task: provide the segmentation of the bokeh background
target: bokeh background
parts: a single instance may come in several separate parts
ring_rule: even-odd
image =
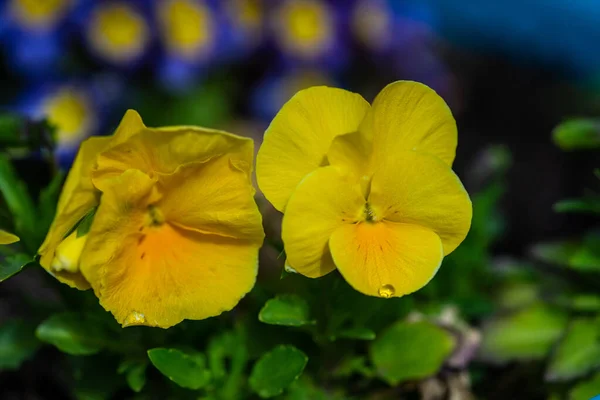
[[[578,236],[599,223],[588,215],[555,213],[552,206],[561,199],[578,196],[599,185],[591,170],[600,165],[597,152],[563,152],[552,140],[552,130],[567,118],[600,116],[600,3],[593,0],[227,0],[1,0],[0,5],[0,111],[23,115],[34,121],[46,118],[56,129],[56,167],[67,169],[81,141],[90,135],[111,134],[126,109],[137,109],[148,126],[197,125],[221,129],[254,138],[258,147],[265,129],[282,104],[300,89],[315,85],[332,85],[360,93],[369,101],[388,83],[398,79],[418,80],[435,89],[449,103],[459,126],[459,147],[454,167],[469,191],[477,191],[494,170],[505,168],[502,195],[492,217],[504,228],[490,251],[499,260],[527,257],[533,243]],[[60,390],[52,382],[61,371],[52,371],[53,353],[45,354],[44,373],[38,365],[15,372],[0,372],[0,399],[36,398],[46,390]],[[0,322],[23,312],[17,292],[24,290],[44,292],[33,276],[16,278],[15,284],[0,286]],[[35,157],[14,155],[21,175],[31,182],[45,183],[53,171],[41,169]],[[266,268],[279,268],[280,260],[268,255]],[[277,217],[267,229],[276,236]]]

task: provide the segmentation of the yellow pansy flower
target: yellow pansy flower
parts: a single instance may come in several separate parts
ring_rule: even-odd
[[[285,104],[267,129],[257,159],[257,176],[259,187],[275,208],[284,213],[282,231],[288,267],[303,275],[314,278],[322,276],[337,268],[350,285],[364,294],[383,297],[401,296],[419,290],[436,274],[444,256],[452,252],[464,239],[469,231],[472,214],[470,199],[459,179],[451,169],[457,143],[456,123],[447,105],[433,90],[420,83],[398,80],[382,90],[371,105],[358,94],[335,88],[315,87],[300,91]]]
[[[19,237],[11,233],[4,230],[0,229],[0,245],[6,245],[18,242],[20,239]]]
[[[254,192],[250,179],[253,159],[253,140],[220,131],[184,126],[160,128],[146,128],[136,111],[129,110],[112,137],[93,137],[83,142],[59,200],[56,217],[46,238],[39,251],[41,265],[63,282],[80,289],[92,287],[102,306],[113,314],[122,325],[146,325],[166,328],[186,319],[203,319],[233,308],[254,285],[258,263],[258,252],[264,236],[260,214],[253,198]]]

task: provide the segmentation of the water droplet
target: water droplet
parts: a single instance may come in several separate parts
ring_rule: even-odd
[[[136,311],[134,311],[127,316],[122,324],[122,327],[134,326],[139,325],[144,325],[146,321],[144,314]]]
[[[381,286],[378,291],[379,295],[384,298],[388,298],[392,297],[395,293],[395,289],[392,285],[386,284],[382,286]]]
[[[290,264],[285,263],[284,268],[286,272],[291,273],[298,273],[294,268],[289,265]]]

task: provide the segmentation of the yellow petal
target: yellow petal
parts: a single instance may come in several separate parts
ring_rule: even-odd
[[[19,237],[9,232],[0,229],[0,245],[6,245],[14,243],[19,241],[20,239]]]
[[[168,221],[181,227],[205,233],[211,233],[234,238],[251,240],[260,245],[264,237],[261,215],[254,200],[254,189],[248,180],[246,173],[233,166],[226,155],[203,163],[192,163],[184,165],[173,174],[163,176],[159,178],[162,190],[166,195],[157,205]]]
[[[371,132],[373,136],[373,162],[377,163],[384,154],[393,154],[405,150],[414,150],[436,156],[451,166],[454,159],[457,145],[457,130],[455,121],[449,108],[442,98],[433,90],[420,83],[409,81],[397,81],[386,86],[377,96],[360,129]]]
[[[116,319],[125,326],[136,324],[167,328],[185,319],[201,319],[217,315],[234,307],[253,286],[256,276],[259,244],[246,241],[181,229],[165,220],[162,224],[153,224],[148,207],[154,197],[152,193],[153,181],[139,171],[130,170],[108,185],[97,212],[81,262],[81,269],[91,284],[103,307],[113,313]]]
[[[92,183],[90,175],[97,155],[108,147],[111,141],[111,137],[91,137],[81,144],[79,151],[68,175],[59,199],[55,218],[45,239],[38,252],[41,256],[40,263],[46,270],[50,272],[60,281],[81,290],[88,289],[89,285],[80,273],[58,272],[51,272],[51,263],[54,258],[56,248],[63,240],[69,231],[94,207],[98,205],[98,194]]]
[[[334,139],[328,151],[327,156],[330,164],[334,166],[344,174],[349,175],[349,179],[359,182],[362,188],[362,192],[366,196],[368,192],[368,188],[371,178],[370,164],[372,147],[372,137],[370,137],[363,131],[359,131],[348,134],[339,136]]]
[[[288,101],[273,120],[265,133],[264,140],[257,157],[257,178],[260,189],[277,210],[283,211],[295,188],[305,176],[320,167],[328,164],[326,156],[333,139],[337,136],[357,131],[360,124],[369,108],[369,104],[359,95],[340,89],[325,87],[313,87],[299,92]]]
[[[451,253],[465,238],[470,228],[472,213],[472,207],[470,199],[460,180],[448,166],[438,158],[416,152],[407,151],[395,154],[382,161],[380,168],[374,172],[370,190],[369,203],[377,220],[383,219],[396,222],[419,225],[429,228],[440,236],[444,249],[444,255]]]
[[[79,271],[79,264],[81,255],[87,240],[87,235],[79,236],[77,230],[75,230],[62,241],[56,248],[54,258],[51,264],[51,268],[53,272],[67,271],[65,272],[75,273]]]
[[[234,166],[245,172],[249,181],[252,168],[254,153],[252,140],[225,132],[196,127],[170,127],[168,128],[146,128],[126,141],[101,154],[98,158],[97,167],[93,174],[94,185],[100,190],[104,190],[103,182],[107,179],[117,176],[128,169],[133,168],[138,169],[151,176],[156,173],[163,174],[171,174],[181,165],[192,162],[205,162],[211,159],[227,154]]]
[[[361,218],[365,200],[361,193],[360,186],[346,181],[334,166],[320,168],[309,174],[297,187],[290,199],[283,218],[282,233],[288,264],[299,273],[312,278],[323,276],[335,269],[329,250],[328,244],[331,234],[343,224],[352,224]]]
[[[112,138],[112,145],[123,143],[136,134],[141,132],[142,130],[146,128],[143,122],[141,117],[137,111],[130,109],[128,109],[124,115],[119,125],[115,131]]]
[[[358,224],[341,226],[332,234],[329,245],[335,264],[342,275],[351,286],[366,295],[384,297],[399,297],[414,292],[428,283],[438,270],[443,258],[443,253],[440,238],[429,229],[414,225],[388,222],[380,222],[374,223],[364,222]]]

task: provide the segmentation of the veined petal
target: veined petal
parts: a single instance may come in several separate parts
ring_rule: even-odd
[[[290,199],[283,218],[282,229],[282,236],[285,246],[287,261],[291,267],[299,273],[309,277],[320,277],[334,270],[335,266],[332,262],[328,244],[331,234],[342,225],[351,224],[359,220],[365,203],[358,184],[346,181],[337,169],[332,166],[320,168],[309,174],[297,187]]]
[[[153,204],[152,180],[139,171],[129,170],[123,174],[119,181],[108,186],[104,194],[82,256],[81,265],[82,271],[91,284],[103,307],[113,313],[117,321],[126,326],[134,324],[167,328],[187,319],[202,319],[217,315],[234,307],[253,286],[257,272],[258,250],[260,244],[178,228],[167,221],[157,221],[149,216],[152,212],[149,203]]]
[[[20,239],[19,237],[11,233],[4,230],[0,229],[0,245],[6,245],[18,242]]]
[[[450,168],[437,157],[412,151],[404,151],[382,159],[380,168],[375,171],[372,179],[369,198],[369,204],[377,218],[395,222],[419,225],[429,228],[441,237],[444,249],[444,255],[451,253],[465,238],[470,228],[472,213],[472,207],[470,199],[460,180]]]
[[[40,264],[60,281],[81,290],[88,289],[89,285],[80,273],[58,272],[52,272],[50,268],[56,248],[74,226],[94,207],[98,205],[98,194],[92,184],[90,173],[98,154],[106,149],[110,145],[111,137],[91,137],[82,143],[73,165],[68,175],[59,199],[55,218],[43,243],[38,251],[41,257]]]
[[[235,167],[227,156],[224,155],[204,163],[195,163],[185,164],[174,173],[169,175],[160,176],[159,180],[161,189],[166,195],[157,205],[168,221],[180,227],[206,233],[241,239],[247,239],[261,245],[264,237],[261,215],[254,200],[254,189],[248,180],[246,173]]]
[[[442,245],[439,237],[429,229],[415,225],[394,223],[385,221],[374,223],[365,222],[352,225],[344,225],[335,230],[328,244],[336,266],[348,283],[357,290],[367,295],[383,297],[399,297],[413,292],[425,286],[436,273],[443,259]]]
[[[93,174],[93,183],[99,190],[104,191],[104,182],[112,177],[117,176],[127,169],[135,168],[148,174],[173,174],[181,165],[193,162],[205,162],[225,154],[229,157],[233,165],[244,172],[250,178],[254,153],[252,140],[225,132],[196,127],[188,127],[183,126],[164,128],[146,128],[126,141],[101,154],[98,158],[97,167]]]
[[[377,96],[360,129],[369,132],[373,135],[373,161],[376,165],[379,159],[386,154],[394,154],[400,151],[409,150],[414,150],[435,156],[451,166],[453,162],[457,145],[457,130],[455,121],[449,108],[442,98],[433,90],[420,83],[409,81],[397,81],[386,86]]]
[[[370,106],[360,95],[340,89],[325,87],[313,87],[299,92],[286,103],[273,120],[265,133],[264,140],[257,157],[257,178],[260,189],[276,209],[283,212],[290,197],[296,187],[304,177],[319,167],[327,165],[327,153],[333,140],[337,136],[357,131]]]

